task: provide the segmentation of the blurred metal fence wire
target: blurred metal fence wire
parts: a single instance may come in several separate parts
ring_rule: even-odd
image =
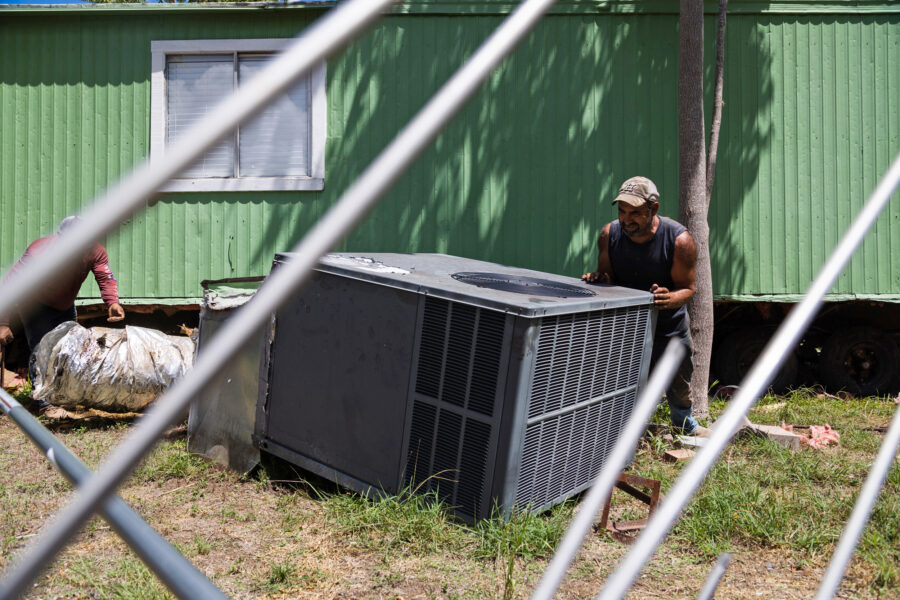
[[[296,256],[268,279],[251,302],[242,307],[217,335],[217,344],[198,358],[191,372],[175,384],[98,469],[96,473],[80,486],[74,498],[51,522],[0,582],[0,599],[19,596],[92,514],[96,512],[164,433],[165,429],[184,415],[190,400],[220,371],[235,352],[262,327],[271,313],[304,283],[319,258],[332,248],[360,221],[475,92],[494,69],[538,22],[556,0],[526,0],[510,15],[420,111],[293,249]],[[223,102],[186,134],[183,143],[173,146],[159,165],[143,166],[113,188],[83,214],[83,223],[59,239],[54,253],[43,253],[31,270],[11,279],[0,302],[0,313],[9,311],[93,242],[111,230],[151,198],[166,181],[190,165],[223,136],[289,86],[291,82],[333,52],[373,21],[390,0],[347,0],[307,30],[299,39],[252,81]]]
[[[80,485],[75,498],[59,513],[0,582],[1,599],[18,597],[94,512],[101,511],[109,518],[131,522],[118,532],[127,538],[146,527],[149,538],[157,535],[142,520],[114,515],[120,501],[113,493],[169,426],[183,416],[189,402],[220,371],[235,352],[262,327],[269,315],[305,282],[317,261],[357,225],[551,6],[555,0],[526,0],[513,12],[389,144],[293,250],[295,258],[268,278],[254,299],[237,312],[216,336],[220,343],[200,356],[192,371],[171,388],[93,475],[62,446],[49,440],[24,417],[14,419],[48,455],[61,456],[68,476]],[[255,79],[220,104],[154,166],[144,164],[102,196],[83,214],[82,223],[60,237],[55,253],[44,253],[31,270],[14,275],[0,298],[0,313],[10,311],[96,240],[106,234],[151,201],[159,188],[316,64],[336,52],[372,24],[392,0],[346,0],[309,28]],[[644,530],[597,597],[606,599],[624,597],[780,365],[810,323],[824,297],[900,183],[899,155],[797,307],[792,311],[750,371],[707,442],[674,485]],[[551,598],[578,551],[596,513],[634,449],[657,396],[672,374],[666,366],[678,351],[668,352],[646,388],[633,418],[575,518],[535,592],[534,598]],[[830,598],[835,593],[893,459],[900,437],[900,416],[896,415],[816,598]],[[180,598],[216,597],[217,591],[201,574],[190,589],[178,589],[178,582],[164,581]],[[726,566],[720,558],[700,596],[710,598]],[[180,579],[194,577],[195,568],[173,549]],[[0,396],[0,407],[9,415],[23,408],[5,393]],[[128,541],[139,554],[141,542]]]
[[[620,473],[625,469],[634,452],[659,401],[681,362],[686,349],[680,342],[673,340],[668,345],[637,401],[628,422],[610,453],[606,463],[582,501],[567,531],[556,550],[538,586],[532,596],[532,600],[548,600],[553,597],[564,577],[568,568],[583,544],[585,537],[589,533],[598,512],[609,497]]]
[[[883,442],[841,537],[837,548],[830,561],[814,600],[827,600],[834,597],[868,520],[889,470],[895,461],[900,438],[900,406],[895,413],[890,427]]]
[[[227,598],[174,547],[165,540],[118,496],[114,496],[105,501],[99,511],[104,518],[173,594],[180,598],[199,599],[206,598],[213,600]],[[14,421],[42,452],[51,464],[59,470],[72,484],[79,485],[91,476],[91,471],[17,401],[4,391],[0,389],[0,410]]]
[[[900,156],[899,154],[809,288],[801,302],[793,308],[740,385],[740,390],[730,402],[724,414],[717,420],[712,434],[669,491],[630,550],[607,580],[597,598],[606,600],[623,598],[704,479],[727,444],[738,430],[744,417],[766,388],[789,351],[795,346],[815,315],[825,296],[887,203],[900,181]]]

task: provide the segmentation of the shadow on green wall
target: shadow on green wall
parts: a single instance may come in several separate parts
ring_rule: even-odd
[[[620,182],[637,173],[652,177],[660,189],[663,215],[677,216],[677,14],[572,14],[547,16],[492,76],[339,249],[344,251],[441,252],[577,276],[595,265],[597,232],[616,215],[610,203]],[[200,279],[268,273],[274,252],[289,250],[503,20],[500,15],[392,15],[328,63],[328,134],[325,190],[311,193],[169,194],[110,238],[110,252],[127,297],[196,296]],[[315,14],[289,12],[237,15],[169,15],[152,20],[112,27],[113,17],[56,20],[46,34],[56,40],[27,65],[4,67],[4,83],[19,83],[17,93],[50,83],[76,84],[75,94],[65,86],[53,86],[53,114],[62,116],[20,142],[28,146],[27,156],[49,156],[53,160],[27,183],[28,196],[2,199],[3,207],[41,207],[41,223],[59,220],[42,215],[48,208],[65,215],[140,159],[148,148],[149,44],[152,39],[283,37],[299,33]],[[770,134],[760,124],[771,103],[770,57],[761,51],[756,28],[729,27],[726,105],[715,195],[711,212],[713,273],[730,289],[740,289],[745,272],[739,209],[752,187]],[[22,31],[15,39],[27,48],[45,40],[45,33],[29,37]],[[707,63],[712,64],[713,17],[707,28]],[[52,201],[43,196],[62,189],[68,194]],[[28,110],[36,118],[42,104],[35,99]],[[102,58],[79,68],[85,54]],[[47,170],[57,174],[49,187]],[[13,248],[4,248],[7,263]]]
[[[758,272],[757,268],[747,269],[746,261],[759,259],[758,244],[768,238],[768,234],[759,235],[757,221],[744,221],[741,216],[749,211],[765,210],[764,206],[745,206],[749,202],[759,202],[757,187],[761,157],[770,153],[772,126],[769,115],[773,103],[772,54],[763,39],[764,35],[758,17],[729,17],[726,32],[724,83],[724,106],[716,175],[709,215],[711,257],[714,289],[719,293],[740,293],[746,288],[748,273]],[[711,119],[715,24],[708,19],[705,35],[707,63],[705,78],[708,86],[706,111],[707,119]]]
[[[595,239],[602,225],[616,216],[610,203],[620,182],[636,173],[651,176],[661,189],[662,214],[677,216],[677,15],[628,15],[577,17],[547,17],[500,68],[343,245],[343,251],[441,252],[578,276],[596,263]],[[331,110],[326,204],[332,203],[502,20],[498,17],[471,18],[390,19],[344,54],[335,67],[329,89]],[[742,201],[753,184],[761,152],[769,140],[766,132],[759,130],[757,114],[726,114],[720,150],[719,178],[732,185],[727,173],[739,173],[740,189],[717,184],[715,201],[727,193],[732,204]],[[727,234],[714,237],[714,271],[739,286],[743,271],[741,250]],[[757,111],[767,110],[772,86],[766,83],[768,57],[761,57],[752,76],[761,82]],[[743,67],[732,64],[731,77],[738,78]],[[731,38],[730,44],[744,44],[746,40]],[[711,46],[706,55],[711,64],[714,56]]]

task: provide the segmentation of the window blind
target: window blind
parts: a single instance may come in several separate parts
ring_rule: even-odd
[[[237,138],[238,151],[235,156],[235,137],[231,136],[206,153],[200,161],[181,174],[182,178],[209,178],[310,176],[310,106],[311,102],[309,77],[305,77],[294,87],[269,105],[251,121],[240,128]],[[232,92],[235,84],[234,54],[197,54],[193,55],[171,55],[167,57],[166,70],[167,89],[166,100],[166,144],[175,143],[193,125],[220,101]],[[264,68],[271,55],[238,55],[237,78],[239,82],[248,81]]]
[[[309,79],[305,76],[300,83],[269,105],[248,124],[241,127],[239,136],[240,144],[239,154],[240,176],[264,177],[269,176],[310,176],[310,100]],[[239,61],[239,82],[248,81],[263,69],[268,56],[240,56]]]
[[[167,60],[166,137],[166,145],[177,142],[185,132],[234,89],[234,71],[232,55],[170,55]],[[186,178],[209,177],[234,177],[234,140],[233,136],[224,140],[209,151],[196,163],[180,175]]]

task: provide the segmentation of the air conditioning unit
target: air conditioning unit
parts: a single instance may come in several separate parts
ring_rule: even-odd
[[[588,285],[577,279],[439,254],[332,254],[324,258],[303,290],[279,310],[273,319],[257,410],[256,438],[261,449],[356,491],[436,490],[461,518],[470,522],[490,515],[495,505],[507,516],[512,509],[544,510],[586,488],[595,479],[629,416],[648,371],[655,317],[651,294],[621,287]],[[279,253],[274,268],[291,256]]]

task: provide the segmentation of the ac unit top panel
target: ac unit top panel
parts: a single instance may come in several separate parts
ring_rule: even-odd
[[[576,278],[442,254],[346,253],[335,253],[324,256],[316,269],[322,272],[364,280],[449,300],[530,317],[593,311],[622,307],[652,304],[652,293],[611,285],[588,284]],[[291,257],[291,253],[277,253],[275,263],[285,262]]]

